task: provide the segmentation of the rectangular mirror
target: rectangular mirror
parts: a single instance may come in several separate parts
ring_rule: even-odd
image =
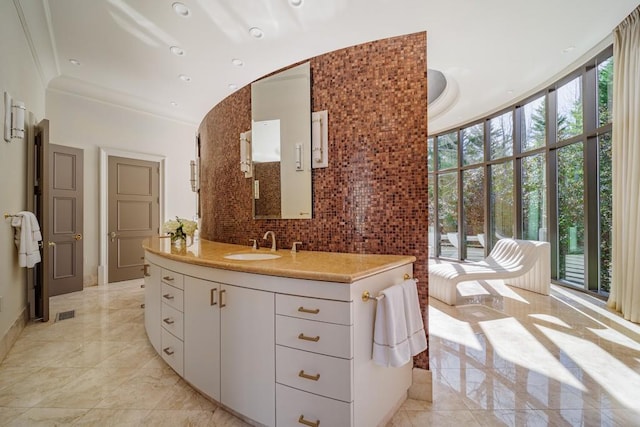
[[[252,127],[251,144],[253,171],[254,218],[311,219],[312,205],[311,162],[311,95],[310,64],[307,62],[252,83],[251,88]]]

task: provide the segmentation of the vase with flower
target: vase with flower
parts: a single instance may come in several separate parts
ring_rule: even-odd
[[[190,237],[192,243],[193,241],[193,236],[197,227],[197,223],[183,218],[176,217],[176,220],[169,220],[164,223],[162,228],[164,233],[166,233],[170,235],[172,245],[177,246],[186,246],[187,237]]]

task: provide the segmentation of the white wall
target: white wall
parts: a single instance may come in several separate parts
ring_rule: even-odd
[[[196,214],[195,193],[191,192],[189,180],[190,176],[189,161],[195,158],[195,137],[198,125],[187,124],[66,93],[47,89],[46,104],[46,116],[50,121],[50,143],[76,147],[84,149],[84,286],[97,284],[97,271],[99,263],[99,151],[101,147],[162,156],[166,157],[165,191],[166,203],[165,219],[177,216],[191,219]]]
[[[24,102],[28,111],[27,115],[29,121],[36,121],[44,117],[45,97],[45,90],[38,73],[13,2],[9,1],[0,1],[0,63],[0,133],[4,134],[4,91],[8,92],[16,99]],[[18,268],[17,251],[13,241],[13,231],[9,221],[0,216],[0,295],[2,299],[0,310],[0,341],[4,336],[26,306],[26,268]],[[13,139],[9,144],[0,137],[0,215],[4,213],[14,213],[26,209],[26,140]]]

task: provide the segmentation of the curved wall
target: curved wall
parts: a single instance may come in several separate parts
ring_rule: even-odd
[[[266,244],[261,238],[267,230],[274,230],[279,247],[290,248],[293,241],[303,241],[302,250],[327,251],[372,254],[403,254],[416,256],[414,275],[419,281],[419,293],[426,326],[428,301],[427,180],[427,94],[426,33],[422,32],[363,44],[336,51],[310,59],[312,79],[312,111],[329,110],[329,168],[313,170],[313,220],[253,220],[252,215],[252,183],[240,171],[239,134],[251,128],[250,86],[240,89],[213,108],[200,124],[201,156],[201,236],[208,240],[249,245],[248,239],[257,239],[262,246]],[[416,367],[428,368],[428,352],[416,357]]]

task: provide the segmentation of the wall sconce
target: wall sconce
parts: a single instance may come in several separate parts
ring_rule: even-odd
[[[328,167],[328,113],[327,109],[322,111],[312,113],[312,168],[324,168]]]
[[[25,106],[23,102],[19,101],[14,101],[8,92],[4,92],[5,109],[4,132],[4,138],[6,142],[10,142],[12,139],[16,138],[20,139],[24,138]]]
[[[251,132],[250,130],[240,134],[240,168],[243,173],[245,178],[249,178],[252,177],[252,168],[251,145]]]
[[[194,193],[199,191],[199,159],[195,160],[191,160],[190,163],[190,179],[191,189]]]

